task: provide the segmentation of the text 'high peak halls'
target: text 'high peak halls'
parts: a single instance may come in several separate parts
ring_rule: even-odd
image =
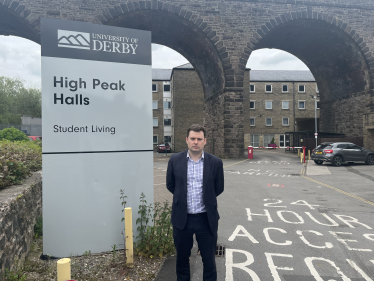
[[[62,30],[58,30],[58,47],[74,48],[88,50],[98,51],[119,53],[136,55],[136,50],[138,46],[138,39],[121,36],[117,36],[102,34],[81,32]]]

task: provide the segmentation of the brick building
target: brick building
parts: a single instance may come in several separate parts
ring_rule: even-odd
[[[152,97],[153,105],[152,103],[153,113],[153,146],[155,151],[158,143],[167,142],[172,143],[172,134],[171,123],[172,125],[171,108],[172,100],[171,95],[171,91],[170,78],[172,70],[168,69],[152,69]]]
[[[244,101],[243,105],[244,117],[244,130],[245,146],[251,145],[255,147],[262,146],[267,146],[273,138],[278,146],[284,147],[290,145],[288,137],[285,133],[292,131],[315,131],[315,101],[314,96],[318,95],[318,89],[314,77],[310,71],[291,71],[247,70],[245,74],[249,73],[250,83],[248,80],[248,75],[246,75],[244,89]],[[317,119],[319,116],[319,111],[317,108]]]
[[[282,71],[254,70],[246,69],[244,79],[243,105],[244,125],[244,141],[245,147],[249,145],[258,146],[266,146],[273,138],[278,146],[289,146],[289,141],[285,134],[286,132],[295,131],[315,130],[315,102],[314,97],[318,92],[317,85],[311,71]],[[190,63],[172,69],[171,79],[172,99],[172,116],[173,146],[175,153],[186,149],[185,139],[186,135],[186,130],[190,125],[195,123],[204,124],[204,102],[203,88],[199,76]],[[213,130],[208,137],[209,150],[213,153],[219,139],[218,131]],[[317,119],[319,116],[319,110],[317,110]],[[210,120],[213,124],[217,120]]]

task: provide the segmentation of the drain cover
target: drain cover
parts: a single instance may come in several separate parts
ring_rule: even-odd
[[[221,245],[217,245],[216,248],[216,252],[215,256],[218,257],[224,257],[225,255],[225,247]],[[200,255],[200,249],[198,249],[197,254]]]

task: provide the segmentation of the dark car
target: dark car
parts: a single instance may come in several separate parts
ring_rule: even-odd
[[[169,144],[170,143],[165,142],[167,143],[161,143],[157,145],[157,152],[161,153],[162,152],[171,152],[171,148]]]
[[[365,149],[353,143],[347,142],[324,142],[312,151],[311,159],[318,165],[320,165],[324,162],[331,162],[335,166],[340,166],[344,162],[364,162],[369,165],[374,165],[374,151]]]

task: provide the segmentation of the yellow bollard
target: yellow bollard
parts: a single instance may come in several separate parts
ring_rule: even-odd
[[[308,160],[312,159],[311,158],[310,154],[310,150],[308,150]]]
[[[68,258],[64,258],[57,261],[57,281],[60,281],[71,280],[71,260]]]
[[[298,149],[298,157],[300,157],[300,149]]]
[[[125,208],[124,214],[125,218],[125,241],[126,247],[125,245],[126,255],[126,263],[131,266],[133,263],[133,238],[132,219],[132,209],[132,207]]]
[[[301,164],[303,161],[303,157],[304,159],[303,154],[303,153],[300,153]]]

